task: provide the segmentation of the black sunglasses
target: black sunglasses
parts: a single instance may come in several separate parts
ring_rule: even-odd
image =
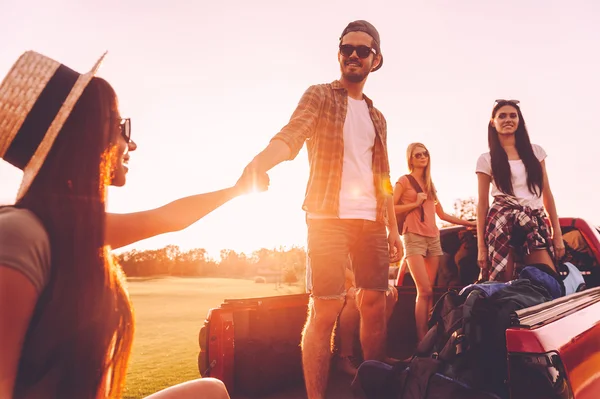
[[[121,130],[121,133],[127,143],[131,142],[131,119],[129,118],[123,118],[121,121],[119,126]]]
[[[417,159],[426,158],[430,157],[428,151],[423,151],[425,152],[416,153],[412,155]]]
[[[518,100],[512,99],[508,100],[504,99],[496,99],[495,102],[495,104],[504,103],[506,103],[514,105],[517,105],[521,102]]]
[[[340,53],[346,57],[350,57],[355,51],[359,58],[364,59],[368,57],[371,53],[376,54],[376,50],[368,46],[364,45],[355,46],[347,44],[339,46]]]

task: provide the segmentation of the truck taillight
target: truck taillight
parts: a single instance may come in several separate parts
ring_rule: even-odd
[[[208,351],[207,332],[207,323],[205,320],[205,324],[201,327],[199,334],[199,346],[198,365],[198,369],[201,376],[205,377],[209,376],[210,369],[208,361],[208,356],[207,349]]]
[[[541,354],[521,353],[512,353],[508,355],[510,395],[511,399],[573,399],[573,394],[569,385],[563,364],[557,352],[549,352]]]

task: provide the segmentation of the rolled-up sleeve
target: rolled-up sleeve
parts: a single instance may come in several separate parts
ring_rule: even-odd
[[[295,158],[303,146],[305,141],[313,135],[316,129],[319,115],[322,105],[324,97],[322,91],[323,89],[318,86],[311,86],[306,90],[301,99],[288,124],[282,128],[280,132],[273,137],[272,140],[282,140],[290,147],[290,160]]]
[[[383,192],[387,195],[393,195],[393,187],[391,183],[391,180],[388,174],[387,176],[383,176],[382,183],[383,187]]]
[[[391,182],[390,171],[389,159],[387,143],[387,122],[384,116],[380,112],[379,114],[382,125],[382,138],[383,142],[384,156],[382,170],[382,186],[383,192],[387,195],[393,195],[393,186]]]

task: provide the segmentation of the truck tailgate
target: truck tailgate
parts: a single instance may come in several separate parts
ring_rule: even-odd
[[[508,353],[526,353],[539,354],[554,352],[559,355],[575,398],[596,398],[600,389],[600,287],[599,287],[517,312],[518,324],[506,331]]]

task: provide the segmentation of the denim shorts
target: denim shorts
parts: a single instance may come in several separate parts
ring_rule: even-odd
[[[308,255],[310,259],[312,274],[312,296],[319,298],[329,298],[333,299],[344,297],[345,291],[345,269],[348,265],[348,255],[352,260],[351,265],[355,278],[356,288],[386,292],[388,287],[389,253],[386,227],[383,223],[359,219],[307,219],[308,231]]]

